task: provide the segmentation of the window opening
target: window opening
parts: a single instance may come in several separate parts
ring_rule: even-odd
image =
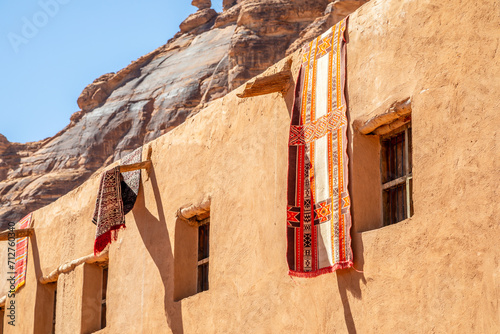
[[[102,273],[102,288],[101,309],[101,329],[106,327],[106,298],[107,292],[108,272],[108,267],[104,267]]]
[[[55,334],[56,316],[57,297],[57,289],[55,289],[54,292],[53,312],[52,327],[52,334]]]
[[[211,219],[207,218],[199,222],[198,233],[198,257],[197,280],[197,292],[205,291],[209,289],[209,283],[208,279],[209,271],[209,234],[210,220]]]
[[[3,326],[5,314],[5,309],[4,307],[0,307],[0,322],[1,320],[0,327],[0,333],[3,334],[4,330],[3,332]]]
[[[383,191],[384,211],[384,225],[391,225],[413,216],[412,184],[412,136],[410,124],[400,129],[394,134],[382,138],[382,174],[383,182],[382,187]]]

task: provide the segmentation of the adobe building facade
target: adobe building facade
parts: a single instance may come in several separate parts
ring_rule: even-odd
[[[30,238],[26,285],[5,302],[15,301],[15,326],[10,325],[7,311],[3,321],[3,333],[131,333],[498,333],[500,329],[500,267],[498,203],[498,149],[499,35],[499,2],[491,0],[472,3],[459,0],[430,1],[372,0],[350,16],[347,31],[347,72],[349,181],[353,225],[351,230],[355,269],[346,269],[312,278],[290,278],[286,258],[286,215],[287,147],[294,85],[283,94],[277,93],[239,99],[243,86],[213,102],[192,119],[143,147],[143,159],[151,158],[152,168],[142,173],[140,192],[133,211],[126,216],[126,227],[110,247],[107,261],[81,264],[60,275],[55,283],[41,284],[40,279],[64,264],[93,253],[95,226],[91,222],[100,175],[96,173],[88,181],[59,200],[33,213],[35,232]],[[403,100],[411,110],[413,180],[413,217],[384,227],[381,176],[381,136],[362,133],[361,128]],[[175,215],[179,209],[209,199],[204,218],[210,217],[208,290],[196,294],[198,228]],[[291,55],[293,78],[298,74],[301,53]],[[107,287],[103,287],[102,274],[107,274]],[[7,291],[6,279],[2,279],[3,292]],[[104,309],[106,326],[101,329]],[[8,263],[5,251],[1,263]],[[2,278],[8,274],[2,264]]]

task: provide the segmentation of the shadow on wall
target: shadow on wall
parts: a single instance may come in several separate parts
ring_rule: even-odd
[[[54,294],[57,284],[58,283],[46,284],[41,284],[37,279],[43,275],[40,265],[40,259],[37,242],[36,231],[28,238],[31,242],[32,258],[36,278],[37,282],[34,312],[34,324],[33,333],[48,333],[52,332],[53,308],[51,307],[54,303]]]
[[[181,302],[174,302],[173,294],[174,290],[174,277],[172,264],[174,263],[173,253],[165,218],[160,193],[157,182],[155,171],[152,165],[149,171],[149,176],[154,194],[159,217],[158,220],[145,206],[144,192],[143,188],[140,190],[134,207],[133,214],[141,237],[149,253],[156,265],[161,276],[164,287],[165,294],[164,299],[164,309],[168,324],[174,334],[183,334],[183,326]],[[153,242],[156,240],[161,240],[161,242]]]
[[[362,281],[365,286],[367,282],[363,272],[359,272],[352,268],[345,270],[336,270],[337,286],[341,299],[343,307],[345,323],[348,334],[353,334],[357,333],[356,327],[350,306],[347,292],[348,290],[355,299],[362,299],[361,286],[360,287]],[[352,236],[352,245],[354,257],[354,266],[357,268],[362,268],[364,263],[363,256],[363,247],[360,233],[354,233]]]
[[[346,329],[349,334],[353,334],[357,333],[347,294],[348,290],[354,298],[358,299],[362,299],[362,296],[360,284],[362,281],[365,286],[367,281],[362,271],[359,272],[355,269],[351,268],[347,270],[340,270],[336,271],[337,279],[337,285],[343,306]],[[362,270],[364,263],[364,249],[361,234],[356,232],[355,223],[355,217],[356,217],[353,206],[351,206],[351,212],[352,224],[350,233],[351,235],[351,246],[353,253],[353,258],[354,266]],[[351,179],[353,173],[351,164],[353,155],[352,145],[347,145],[347,154],[349,158],[349,177],[348,190],[351,197],[357,195],[354,194]],[[349,127],[347,129],[347,138],[353,140],[354,138]],[[348,90],[346,84],[345,92],[347,104],[349,100]],[[349,108],[347,108],[347,114],[348,124],[350,124],[350,119]]]
[[[355,207],[351,205],[351,212],[352,224],[350,233],[351,235],[351,246],[353,253],[353,259],[354,265],[357,269],[352,268],[345,270],[340,270],[336,271],[337,279],[337,287],[341,298],[344,311],[344,316],[346,328],[349,334],[355,334],[357,332],[349,302],[347,292],[348,290],[355,299],[362,299],[361,286],[361,282],[366,285],[367,281],[362,271],[364,266],[364,249],[361,234],[357,232],[355,217]],[[353,191],[352,183],[350,178],[353,176],[352,161],[351,157],[353,157],[353,145],[347,145],[347,154],[349,158],[349,177],[348,190],[351,197],[356,195]],[[347,137],[351,140],[355,140],[349,126],[347,129]],[[348,90],[346,85],[345,90],[346,100],[348,104],[349,98]],[[347,116],[348,124],[351,122],[348,105],[346,116]]]

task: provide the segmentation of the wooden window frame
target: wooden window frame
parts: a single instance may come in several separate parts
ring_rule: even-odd
[[[412,147],[410,146],[412,141],[411,127],[411,123],[407,123],[401,127],[385,135],[381,136],[381,147],[382,151],[381,158],[382,195],[383,207],[382,205],[383,217],[383,226],[391,225],[400,222],[413,216],[413,197],[412,192],[413,184]],[[404,144],[403,151],[404,161],[402,161],[404,168],[403,175],[393,179],[385,180],[384,179],[388,173],[387,158],[387,151],[385,142],[402,134],[400,133],[404,133]],[[387,214],[388,211],[387,206],[389,205],[386,199],[389,195],[389,190],[400,186],[404,184],[403,193],[405,198],[402,204],[404,206],[403,219],[398,219],[397,213],[395,218]],[[396,207],[396,213],[400,208]]]
[[[52,333],[55,334],[56,319],[57,301],[57,286],[54,290],[53,310],[52,328]],[[57,283],[58,282],[54,283],[57,284]]]
[[[107,307],[107,288],[109,276],[108,264],[102,266],[102,273],[101,294],[101,315],[100,328],[102,329],[106,327],[107,323],[106,313]]]
[[[196,273],[197,273],[197,293],[209,290],[209,257],[210,237],[209,233],[210,227],[210,217],[209,217],[197,222],[198,228],[198,257]],[[205,243],[200,243],[200,228],[205,227],[203,226],[207,226],[207,232],[205,236],[206,240],[206,246]],[[206,267],[206,276],[200,277],[199,275],[201,267]],[[200,252],[206,253],[200,260]],[[206,247],[205,251],[199,248],[202,246]]]

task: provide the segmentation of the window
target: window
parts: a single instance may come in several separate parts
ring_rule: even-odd
[[[412,184],[412,140],[411,125],[408,124],[381,138],[382,153],[381,156],[383,203],[384,226],[391,225],[413,216]]]
[[[90,263],[85,263],[83,266],[83,272],[82,276],[83,280],[82,289],[82,303],[81,326],[81,333],[93,333],[100,330],[106,326],[107,291],[108,271],[108,264],[107,260],[102,262]]]
[[[53,308],[52,325],[52,333],[55,334],[56,319],[56,315],[57,297],[57,289],[54,290],[53,304]]]
[[[209,289],[209,252],[210,246],[209,242],[210,224],[210,214],[208,210],[195,216],[187,218],[178,218],[175,229],[174,258],[174,300],[178,301]]]
[[[0,333],[1,333],[5,332],[3,330],[3,326],[5,313],[5,309],[4,307],[0,307]]]
[[[206,218],[199,223],[198,232],[198,257],[197,280],[197,292],[207,291],[209,287],[208,277],[209,269],[209,229],[210,219]]]
[[[101,325],[100,327],[101,329],[106,327],[106,297],[107,291],[108,271],[108,267],[104,267],[103,269],[102,276],[102,288],[101,309]]]

